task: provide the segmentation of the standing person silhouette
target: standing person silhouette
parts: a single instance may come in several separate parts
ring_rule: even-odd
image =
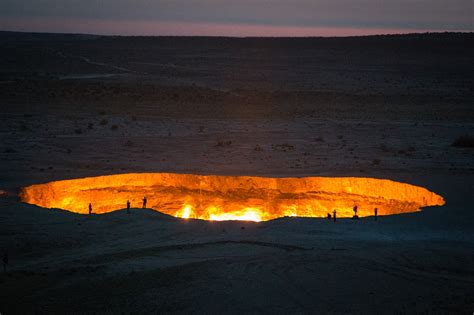
[[[147,203],[147,199],[146,196],[144,196],[143,201],[143,208],[146,208]]]
[[[333,219],[335,223],[336,221],[336,216],[337,212],[335,208],[333,211]]]
[[[127,200],[127,213],[130,213],[130,202],[131,201]]]
[[[92,208],[92,204],[90,203],[89,202],[88,211],[89,209],[89,214],[92,214],[93,210]]]
[[[358,207],[356,204],[353,208],[354,214],[353,219],[357,219],[356,220],[359,218],[357,214],[358,208]]]
[[[374,218],[376,222],[377,220],[378,212],[378,208],[374,208]]]

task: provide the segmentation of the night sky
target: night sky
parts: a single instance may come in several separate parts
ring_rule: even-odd
[[[236,36],[327,36],[421,32],[432,31],[473,31],[473,0],[305,0],[242,0],[238,1],[224,0],[77,0],[1,0],[0,5],[0,30],[85,33],[135,35],[213,35]]]

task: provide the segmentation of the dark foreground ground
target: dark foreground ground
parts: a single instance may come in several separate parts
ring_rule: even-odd
[[[174,312],[187,313],[472,313],[474,309],[474,244],[473,149],[451,146],[457,137],[474,134],[473,88],[473,34],[443,34],[333,39],[131,38],[59,35],[0,33],[0,248],[9,253],[8,272],[0,277],[0,313],[60,313]],[[52,180],[118,173],[159,172],[276,176],[359,176],[385,178],[421,185],[445,197],[447,205],[408,215],[332,223],[322,219],[286,218],[264,223],[184,221],[146,210],[132,209],[130,216],[121,211],[105,215],[83,216],[21,204],[15,195],[19,187]]]

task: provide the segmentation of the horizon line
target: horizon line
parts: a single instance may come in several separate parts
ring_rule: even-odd
[[[474,31],[468,30],[454,30],[444,31],[440,30],[432,31],[419,31],[395,33],[380,33],[368,34],[346,35],[316,35],[284,36],[269,36],[261,35],[263,36],[255,35],[250,36],[222,35],[173,35],[159,35],[137,34],[104,34],[96,33],[66,32],[58,31],[53,32],[47,31],[30,31],[22,30],[0,29],[0,32],[7,33],[33,34],[62,35],[88,36],[107,37],[159,37],[200,38],[234,38],[238,39],[253,38],[324,38],[343,38],[366,37],[397,36],[420,35],[452,34],[473,34]]]
[[[15,32],[65,34],[79,34],[101,36],[168,36],[209,37],[233,37],[237,38],[260,37],[347,37],[381,35],[396,35],[451,32],[460,33],[472,33],[473,29],[443,29],[433,28],[387,27],[341,26],[302,26],[232,23],[223,24],[219,23],[199,22],[136,21],[119,21],[88,19],[44,19],[40,18],[26,19],[0,19],[0,28]]]

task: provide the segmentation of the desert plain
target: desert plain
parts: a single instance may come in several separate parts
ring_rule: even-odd
[[[8,255],[7,271],[0,275],[0,313],[26,313],[302,313],[397,313],[473,313],[474,307],[474,149],[455,140],[474,136],[473,33],[452,33],[333,38],[128,37],[0,32],[0,250]],[[22,187],[51,181],[113,174],[154,173],[280,177],[366,177],[388,179],[423,187],[444,197],[446,205],[424,208],[419,212],[388,216],[338,219],[285,217],[263,222],[231,221],[222,222],[177,218],[149,209],[141,209],[140,200],[133,200],[130,214],[124,208],[107,214],[84,215],[22,203],[18,196]]]

